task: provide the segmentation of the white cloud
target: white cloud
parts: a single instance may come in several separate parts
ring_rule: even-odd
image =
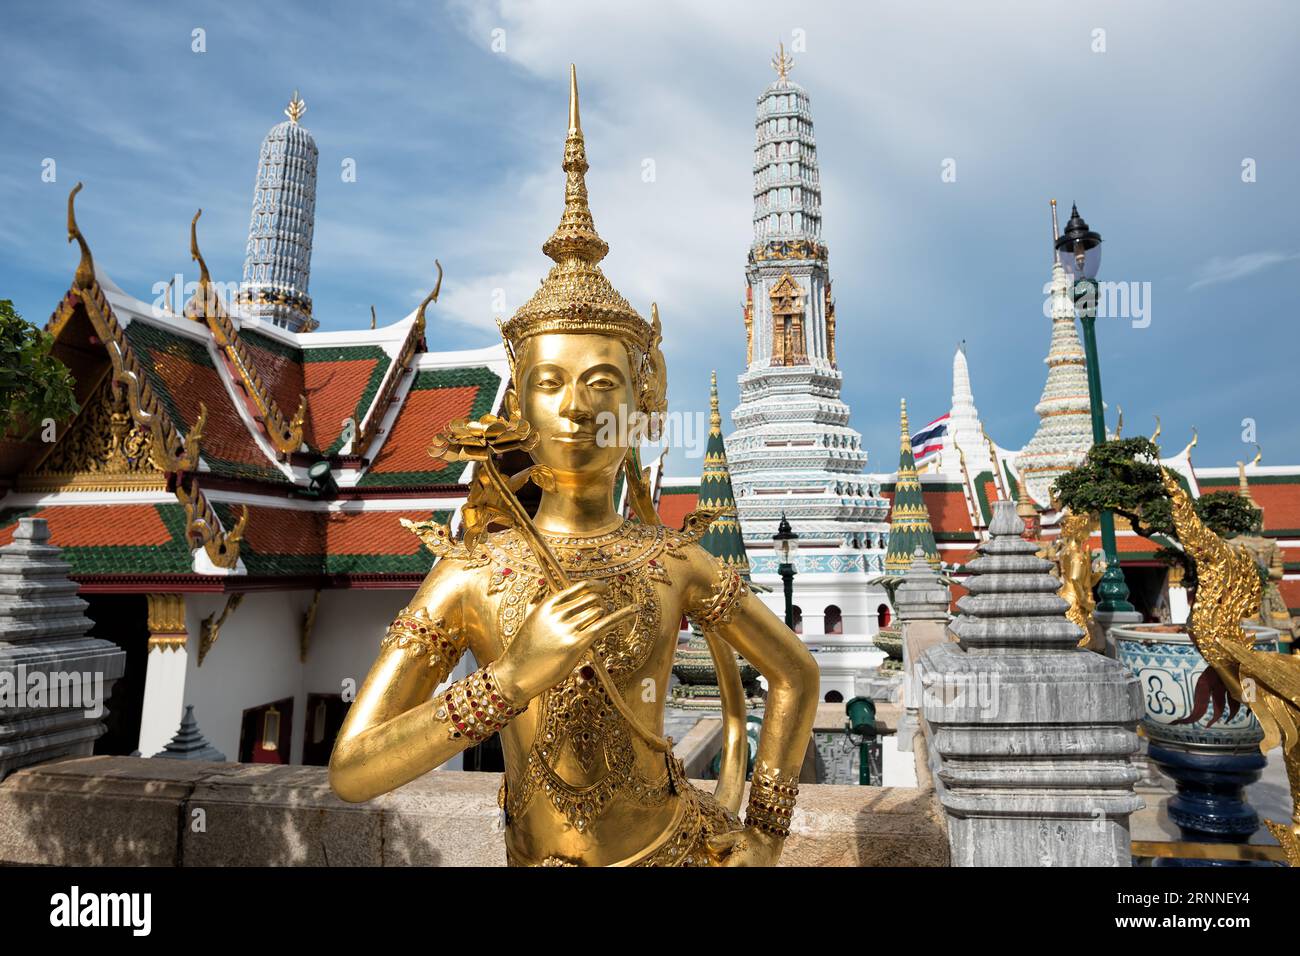
[[[1283,263],[1300,260],[1300,253],[1288,253],[1277,251],[1262,251],[1233,257],[1213,257],[1201,267],[1199,277],[1188,287],[1188,291],[1214,284],[1235,281],[1263,271]]]

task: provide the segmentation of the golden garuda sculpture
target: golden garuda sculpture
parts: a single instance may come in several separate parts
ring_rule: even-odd
[[[439,559],[407,607],[393,621],[339,735],[330,763],[330,785],[344,801],[365,801],[425,774],[467,748],[500,733],[506,769],[498,801],[504,811],[507,861],[524,866],[744,866],[775,865],[787,836],[818,699],[818,669],[802,642],[750,592],[739,575],[697,545],[711,517],[697,512],[680,531],[662,527],[652,510],[637,455],[640,434],[606,426],[628,420],[650,426],[667,405],[657,308],[647,323],[610,284],[597,265],[609,248],[596,232],[587,201],[585,144],[580,124],[576,78],[571,68],[564,213],[543,250],[555,263],[537,293],[501,327],[513,374],[502,415],[455,423],[432,441],[431,455],[475,463],[458,540],[446,524],[408,523]],[[693,787],[661,732],[673,657],[683,615],[704,631],[721,669],[726,720],[722,774],[713,794]],[[746,751],[743,698],[733,648],[768,677],[769,695],[744,821],[737,815],[744,789]],[[613,506],[613,490],[620,471],[627,476],[638,521],[622,519]],[[467,650],[481,667],[432,697]],[[532,515],[515,494],[530,482],[541,491]],[[528,454],[532,467],[510,475],[503,455]]]
[[[1059,535],[1047,548],[1047,557],[1056,563],[1061,586],[1058,595],[1070,603],[1065,615],[1084,632],[1078,645],[1101,653],[1105,653],[1105,637],[1103,631],[1093,618],[1096,602],[1092,591],[1102,578],[1102,572],[1097,569],[1089,545],[1090,538],[1097,526],[1097,516],[1092,513],[1075,514],[1067,509],[1062,512]]]
[[[1248,548],[1228,542],[1207,527],[1196,513],[1192,500],[1169,469],[1162,470],[1164,486],[1171,499],[1173,519],[1179,541],[1196,564],[1197,586],[1188,629],[1194,645],[1210,666],[1199,679],[1207,684],[1204,690],[1198,686],[1196,696],[1209,695],[1216,713],[1225,709],[1231,696],[1230,714],[1236,710],[1236,701],[1245,701],[1263,728],[1262,753],[1281,746],[1293,803],[1291,824],[1265,820],[1265,824],[1277,839],[1292,867],[1300,867],[1300,657],[1254,649],[1254,636],[1240,625],[1259,612],[1263,587],[1259,570]]]

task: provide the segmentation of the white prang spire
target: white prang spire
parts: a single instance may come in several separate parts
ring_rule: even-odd
[[[950,474],[962,475],[962,455],[965,459],[965,469],[973,480],[980,472],[993,470],[992,459],[977,408],[974,402],[965,350],[964,340],[955,352],[953,363],[953,383],[947,431],[942,440],[943,447],[938,461],[932,470]]]
[[[1052,332],[1049,353],[1045,361],[1049,369],[1044,389],[1035,410],[1041,420],[1035,435],[1016,458],[1016,469],[1023,476],[1030,495],[1041,507],[1050,505],[1052,483],[1061,475],[1080,464],[1093,444],[1085,353],[1075,324],[1075,311],[1068,278],[1060,263],[1054,260],[1050,290]],[[1055,203],[1053,199],[1053,233],[1056,229]]]
[[[821,197],[817,154],[808,95],[802,87],[788,78],[792,60],[782,49],[773,65],[778,75],[757,100],[756,137],[754,157],[754,247],[759,251],[771,240],[782,239],[819,243],[821,232]]]
[[[260,152],[239,302],[243,312],[264,318],[292,331],[309,331],[317,324],[312,317],[312,304],[308,292],[314,224],[318,150],[310,133],[299,123],[307,107],[296,91],[285,112],[289,119],[276,125],[267,133]]]

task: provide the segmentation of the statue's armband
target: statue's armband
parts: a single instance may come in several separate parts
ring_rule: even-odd
[[[689,621],[701,632],[711,631],[720,624],[729,622],[736,607],[749,591],[742,576],[735,570],[719,562],[718,566],[719,570],[708,597],[686,608],[685,612]]]
[[[424,608],[412,609],[408,607],[403,609],[391,623],[381,643],[381,649],[400,648],[421,659],[435,672],[435,683],[441,683],[453,670],[466,649],[466,642],[461,635],[446,627],[444,619],[431,617]]]

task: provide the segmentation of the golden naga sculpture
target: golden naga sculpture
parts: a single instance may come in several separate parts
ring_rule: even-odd
[[[1281,745],[1293,804],[1291,825],[1265,820],[1265,824],[1281,844],[1291,867],[1300,866],[1300,657],[1255,650],[1252,635],[1240,625],[1259,611],[1263,586],[1254,559],[1245,547],[1231,545],[1205,526],[1196,513],[1191,498],[1168,469],[1163,470],[1163,483],[1171,499],[1173,519],[1179,540],[1196,565],[1198,582],[1189,629],[1194,644],[1212,668],[1201,677],[1210,681],[1209,692],[1219,698],[1225,690],[1236,701],[1245,701],[1264,730],[1261,753]]]
[[[1047,556],[1057,564],[1061,587],[1057,594],[1070,603],[1066,616],[1084,631],[1084,635],[1079,642],[1080,647],[1104,653],[1105,647],[1105,634],[1093,618],[1096,603],[1092,589],[1100,582],[1103,572],[1095,567],[1091,551],[1088,546],[1092,533],[1097,529],[1097,517],[1094,513],[1076,514],[1068,511],[1063,512],[1058,536],[1049,547]]]
[[[454,423],[432,442],[431,455],[475,462],[459,540],[438,522],[405,523],[440,558],[407,607],[392,622],[340,733],[330,764],[331,786],[345,801],[366,801],[420,776],[499,732],[506,766],[499,801],[505,813],[506,856],[512,866],[586,866],[773,865],[787,836],[818,698],[818,668],[800,640],[749,591],[741,577],[696,544],[708,522],[699,517],[677,532],[659,524],[643,484],[635,433],[610,435],[610,422],[653,422],[667,406],[657,309],[648,323],[614,290],[597,265],[609,250],[591,221],[584,176],[587,168],[575,77],[571,71],[569,130],[564,150],[565,204],[560,224],[542,249],[555,263],[538,292],[501,327],[513,374],[502,415]],[[726,726],[722,773],[714,794],[692,787],[661,730],[680,618],[692,619],[733,672],[738,651],[768,678],[769,694],[745,819],[737,816],[744,787],[744,711],[739,676],[721,668]],[[612,493],[621,470],[630,478],[637,522],[616,513]],[[480,668],[431,697],[468,649]],[[531,456],[532,468],[509,475],[497,459],[506,453]],[[529,481],[542,491],[531,516],[515,495]]]

